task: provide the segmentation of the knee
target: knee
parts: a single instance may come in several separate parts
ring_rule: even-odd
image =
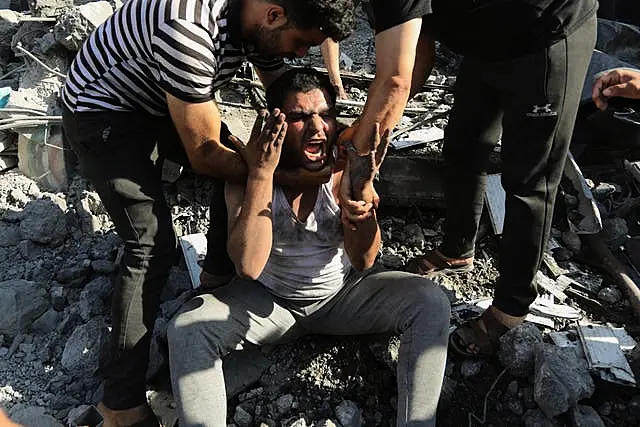
[[[448,327],[451,314],[451,305],[449,299],[441,287],[434,282],[421,276],[414,276],[412,279],[415,291],[414,302],[420,317],[425,318],[431,326],[444,326]]]

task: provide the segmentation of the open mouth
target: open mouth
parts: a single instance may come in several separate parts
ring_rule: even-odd
[[[304,152],[307,159],[313,162],[324,161],[326,157],[325,141],[317,140],[312,140],[305,145]]]

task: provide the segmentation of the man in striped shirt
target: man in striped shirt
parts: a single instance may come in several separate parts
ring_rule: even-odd
[[[103,367],[104,395],[99,408],[105,419],[105,426],[158,425],[145,402],[145,374],[148,362],[150,338],[162,290],[177,252],[170,211],[163,197],[160,170],[151,157],[156,146],[161,157],[177,161],[199,173],[226,180],[243,181],[248,171],[240,153],[226,147],[229,135],[214,101],[214,92],[230,80],[246,58],[254,62],[266,86],[283,71],[282,57],[304,56],[310,46],[319,44],[328,37],[340,41],[351,32],[354,20],[352,0],[130,0],[90,36],[76,57],[62,93],[64,134],[77,155],[83,173],[93,184],[125,244],[125,254],[113,301],[111,358]]]

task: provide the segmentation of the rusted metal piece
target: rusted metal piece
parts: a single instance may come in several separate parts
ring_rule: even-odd
[[[596,256],[601,260],[601,266],[611,277],[627,296],[636,315],[640,318],[640,289],[634,279],[634,275],[629,268],[619,261],[609,248],[601,233],[582,236]]]

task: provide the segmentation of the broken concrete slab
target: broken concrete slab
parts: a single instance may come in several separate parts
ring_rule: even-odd
[[[536,343],[542,343],[542,335],[537,327],[529,323],[525,323],[510,330],[500,338],[500,349],[498,353],[498,357],[509,373],[517,377],[526,377],[532,374],[534,370],[534,349]]]
[[[416,156],[409,156],[405,157],[392,155],[386,157],[380,171],[379,180],[376,184],[376,188],[381,198],[382,205],[404,207],[414,206],[430,208],[437,207],[444,207],[444,198],[443,179],[445,167],[442,161]]]
[[[595,386],[587,368],[587,362],[578,358],[574,349],[559,347],[544,343],[537,343],[534,350],[535,358],[534,397],[537,404],[548,417],[552,418],[565,412],[582,399],[590,397],[595,390]]]
[[[5,334],[12,336],[22,332],[26,332],[31,326],[33,322],[43,314],[49,307],[46,291],[37,283],[24,280],[9,280],[0,283],[0,319],[0,334]]]
[[[84,42],[95,29],[113,14],[113,9],[110,3],[105,1],[96,1],[73,8],[65,9],[59,16],[54,28],[53,33],[55,40],[66,48],[71,51],[78,51]]]
[[[564,425],[556,420],[550,419],[539,409],[531,409],[525,412],[523,419],[525,427],[561,427]]]

